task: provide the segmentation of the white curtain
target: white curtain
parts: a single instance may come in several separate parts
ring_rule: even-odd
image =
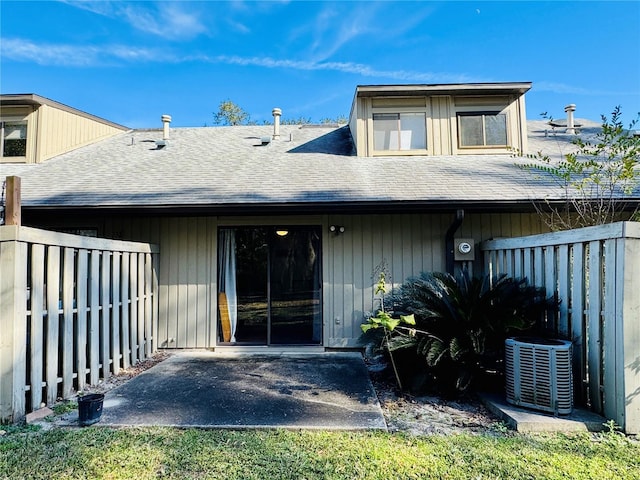
[[[220,293],[224,292],[227,298],[231,332],[231,343],[237,342],[235,336],[237,324],[237,302],[236,279],[236,254],[235,229],[222,229],[221,232],[218,259],[219,270],[218,273],[218,286]]]

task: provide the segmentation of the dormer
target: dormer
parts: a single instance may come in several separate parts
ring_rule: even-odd
[[[532,86],[529,82],[514,83],[453,84],[431,85],[379,85],[357,86],[350,115],[349,125],[358,156],[454,155],[477,154],[511,154],[513,150],[526,151],[526,121],[524,95]]]
[[[128,128],[89,114],[35,94],[5,94],[0,96],[0,163],[38,163],[88,144],[98,141],[128,130]]]

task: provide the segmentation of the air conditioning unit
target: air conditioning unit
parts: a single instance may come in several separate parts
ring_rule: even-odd
[[[570,414],[573,408],[572,356],[571,347],[571,342],[562,340],[552,340],[530,337],[514,337],[506,340],[505,344],[506,402],[519,406],[526,407],[556,414]]]

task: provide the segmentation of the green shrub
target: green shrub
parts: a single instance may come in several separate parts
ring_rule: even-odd
[[[387,341],[390,353],[401,349],[412,349],[420,359],[441,393],[452,395],[466,392],[480,375],[501,370],[504,353],[504,342],[507,337],[533,328],[557,303],[554,299],[546,297],[544,289],[528,285],[526,279],[516,279],[505,276],[472,278],[466,273],[457,277],[444,273],[423,273],[418,277],[412,278],[403,284],[395,297],[402,310],[414,314],[416,325],[409,336],[398,332]]]

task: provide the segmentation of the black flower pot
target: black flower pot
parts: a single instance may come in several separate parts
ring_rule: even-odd
[[[88,426],[98,422],[100,420],[103,409],[104,394],[89,394],[79,398],[78,402],[79,418],[79,422],[80,426]]]

